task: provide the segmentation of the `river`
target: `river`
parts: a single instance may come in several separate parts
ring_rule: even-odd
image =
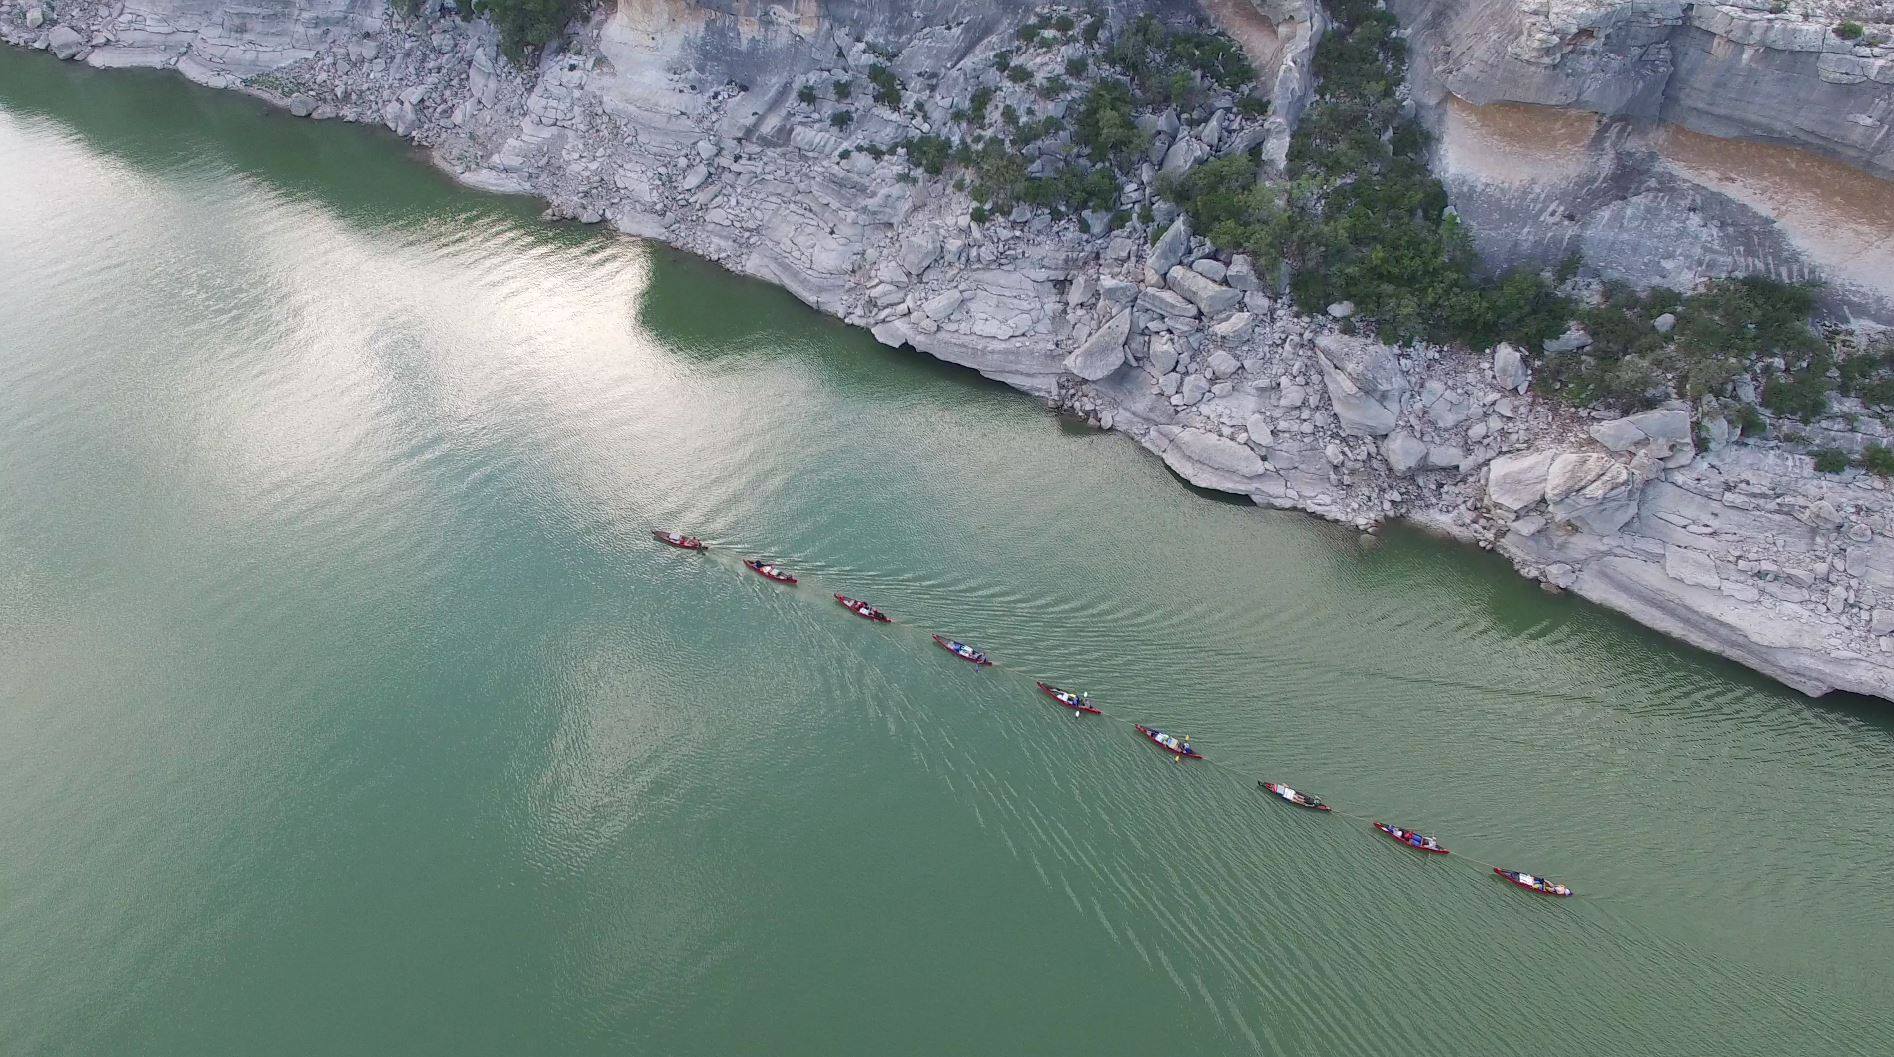
[[[384,133],[295,120],[165,74],[92,71],[9,50],[0,59],[0,680],[0,1052],[10,1055],[1151,1054],[1872,1054],[1894,1036],[1894,723],[1880,702],[1806,699],[1569,598],[1548,596],[1488,556],[1397,529],[1373,549],[1335,526],[1192,492],[1129,440],[1063,423],[1030,399],[818,316],[782,292],[641,242],[537,221],[537,204],[458,189]],[[1211,763],[1179,766],[1135,738],[1129,719],[1187,731]],[[1077,718],[1034,694],[1029,674],[1092,690],[1110,716]],[[1371,817],[1433,831],[1456,853],[1426,860],[1370,832]],[[1545,871],[1580,891],[1560,902],[1505,886],[1482,863]],[[1255,777],[1293,781],[1347,813],[1315,816],[1261,798]],[[927,630],[967,637],[1006,665],[981,672],[931,646]],[[735,563],[748,553],[775,555],[805,577],[796,589],[770,585]],[[649,526],[698,530],[718,544],[706,558],[653,545]],[[874,627],[835,606],[832,590],[874,600],[903,622]]]

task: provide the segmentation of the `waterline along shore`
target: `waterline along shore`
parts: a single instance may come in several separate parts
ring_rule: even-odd
[[[1368,529],[1395,518],[1504,554],[1524,574],[1816,695],[1835,689],[1894,697],[1894,493],[1873,473],[1816,474],[1800,450],[1741,439],[1722,419],[1699,431],[1687,405],[1621,418],[1586,418],[1540,397],[1522,351],[1506,345],[1476,355],[1424,344],[1394,347],[1350,333],[1345,305],[1313,318],[1293,310],[1246,258],[1219,254],[1181,218],[1150,227],[1151,239],[1022,211],[971,221],[965,197],[919,180],[894,158],[844,146],[901,116],[860,99],[843,123],[836,100],[806,104],[795,90],[836,72],[890,70],[952,102],[984,81],[1012,35],[1004,11],[923,33],[893,14],[874,47],[818,26],[760,27],[745,47],[678,21],[670,6],[610,8],[529,71],[507,62],[486,23],[373,14],[322,4],[284,26],[256,23],[231,39],[214,21],[74,7],[27,28],[18,6],[0,23],[0,36],[98,66],[173,66],[197,82],[257,94],[299,115],[379,123],[429,148],[435,162],[475,188],[538,195],[559,215],[662,241],[782,286],[813,307],[871,330],[878,340],[969,367],[1135,439],[1190,483]],[[1177,130],[1163,160],[1193,159],[1281,134],[1276,120],[1218,111],[1204,128]],[[1876,442],[1879,420],[1833,420],[1842,448]],[[1015,57],[1056,67],[1059,53]]]

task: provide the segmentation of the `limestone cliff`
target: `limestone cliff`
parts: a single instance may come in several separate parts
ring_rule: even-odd
[[[1151,206],[1157,223],[1116,229],[1109,214],[1054,219],[1029,209],[978,219],[951,175],[931,177],[904,162],[895,144],[946,126],[979,93],[1059,123],[1068,103],[998,77],[994,56],[1003,49],[1041,85],[1086,50],[1070,39],[1018,51],[1013,31],[1033,8],[1017,0],[927,0],[904,9],[849,0],[781,5],[683,0],[623,0],[524,72],[500,58],[489,26],[432,14],[401,18],[354,0],[136,0],[59,8],[0,0],[0,38],[97,65],[171,65],[200,82],[254,92],[301,116],[378,122],[429,147],[439,165],[475,186],[540,195],[555,215],[657,238],[783,285],[811,304],[897,343],[976,369],[1137,439],[1192,483],[1366,527],[1402,516],[1508,555],[1525,572],[1816,694],[1836,687],[1894,698],[1894,498],[1879,477],[1813,475],[1807,456],[1732,440],[1727,423],[1677,406],[1627,420],[1589,420],[1536,399],[1524,357],[1509,347],[1478,354],[1424,346],[1391,348],[1290,308],[1248,259],[1218,252],[1152,198],[1158,169],[1269,144],[1283,127],[1214,92],[1192,107],[1151,117],[1148,159],[1120,190],[1124,215]],[[1280,105],[1293,110],[1318,16],[1286,3],[1245,41]],[[1820,440],[1844,448],[1887,439],[1885,426],[1837,413]],[[1071,149],[1060,131],[1024,149],[1035,166]],[[867,99],[869,75],[900,82],[898,106]],[[1102,9],[1115,21],[1152,3],[1116,0]]]
[[[1413,29],[1415,49],[1441,87],[1472,103],[1516,102],[1588,110],[1602,115],[1673,124],[1710,135],[1778,142],[1825,154],[1885,177],[1894,177],[1894,46],[1842,39],[1831,30],[1839,19],[1809,16],[1768,0],[1691,3],[1680,0],[1396,0],[1394,7]]]

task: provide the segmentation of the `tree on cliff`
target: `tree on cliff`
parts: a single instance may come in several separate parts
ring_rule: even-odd
[[[529,50],[542,47],[559,36],[570,21],[584,13],[588,6],[587,0],[473,0],[473,10],[486,16],[499,32],[502,46],[508,55],[516,60],[522,59]]]

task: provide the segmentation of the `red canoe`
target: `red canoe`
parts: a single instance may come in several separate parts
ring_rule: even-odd
[[[797,578],[776,566],[757,559],[743,560],[744,565],[760,575],[775,582],[791,585],[798,583]]]
[[[1447,849],[1439,845],[1437,841],[1409,830],[1402,829],[1379,822],[1373,822],[1374,828],[1407,847],[1425,852],[1445,855],[1449,853]],[[1414,843],[1417,839],[1423,843]]]
[[[1084,696],[1069,692],[1042,682],[1035,682],[1039,689],[1046,695],[1078,713],[1086,713],[1096,715],[1102,714],[1102,710],[1092,706]]]
[[[1568,897],[1574,894],[1571,888],[1544,878],[1518,871],[1494,867],[1493,872],[1519,887],[1542,894],[1555,897]]]
[[[841,605],[857,615],[875,622],[892,622],[881,610],[864,602],[838,593],[833,596]]]
[[[1153,744],[1182,760],[1200,760],[1206,758],[1188,745],[1187,740],[1175,746],[1162,739],[1170,737],[1160,730],[1136,723],[1137,732]]]
[[[1330,807],[1312,795],[1297,791],[1290,787],[1277,783],[1259,780],[1257,785],[1275,796],[1294,806],[1325,812],[1330,811]]]
[[[651,535],[658,541],[677,548],[694,551],[704,551],[708,549],[706,544],[699,538],[661,530],[652,530]]]
[[[932,638],[935,643],[964,660],[979,666],[989,666],[993,663],[985,654],[963,643],[953,640],[949,640],[938,634],[933,634]]]

